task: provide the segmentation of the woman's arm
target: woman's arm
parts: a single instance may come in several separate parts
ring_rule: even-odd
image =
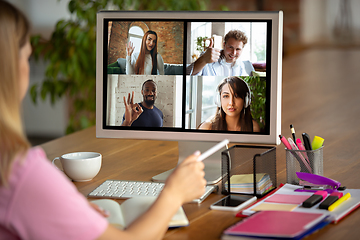
[[[150,239],[161,239],[167,230],[168,228],[168,224],[173,216],[179,208],[183,204],[201,196],[204,193],[206,182],[204,178],[204,163],[196,161],[200,154],[201,153],[195,153],[187,158],[180,164],[176,168],[166,181],[165,186],[155,203],[149,208],[149,210],[131,224],[125,231],[121,231],[109,225],[105,232],[97,239]]]
[[[135,54],[133,53],[134,49],[132,42],[129,42],[126,46],[126,53],[127,51],[126,60],[126,74],[129,75],[134,74],[135,70],[134,69],[137,58],[139,54]]]
[[[157,66],[159,73],[159,75],[164,75],[164,62],[162,57],[158,52],[157,57]]]

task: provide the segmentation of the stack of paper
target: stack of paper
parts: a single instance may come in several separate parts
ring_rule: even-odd
[[[230,181],[230,192],[234,193],[238,193],[253,194],[254,192],[254,183],[253,179],[254,175],[252,174],[241,174],[239,175],[235,175],[231,176]],[[261,195],[268,191],[272,189],[273,185],[269,175],[265,173],[258,173],[260,174],[256,174],[257,183],[256,184],[256,194],[260,194]],[[225,185],[226,189],[227,187],[227,182]]]

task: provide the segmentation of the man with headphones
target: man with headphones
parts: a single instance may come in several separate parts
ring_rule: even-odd
[[[216,95],[215,102],[218,107],[215,115],[201,124],[198,128],[205,130],[236,131],[256,132],[260,132],[260,127],[258,123],[253,119],[250,108],[251,100],[251,93],[250,89],[248,85],[244,80],[239,77],[232,76],[234,77],[228,77],[222,80],[218,86]]]
[[[250,76],[254,68],[250,61],[241,61],[240,58],[243,49],[248,40],[244,32],[237,30],[231,30],[225,35],[223,45],[223,49],[221,50],[213,47],[214,44],[212,39],[210,39],[210,44],[206,51],[202,53],[200,57],[186,68],[186,75],[211,76]]]

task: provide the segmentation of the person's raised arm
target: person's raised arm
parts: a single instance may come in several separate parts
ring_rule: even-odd
[[[134,74],[134,67],[132,63],[133,59],[132,60],[133,53],[135,48],[132,42],[130,40],[126,46],[126,51],[127,55],[126,56],[126,74]]]
[[[140,115],[143,111],[143,110],[140,105],[136,103],[134,105],[133,101],[134,97],[134,93],[133,91],[131,97],[129,92],[127,102],[125,96],[123,97],[125,108],[125,118],[121,126],[131,126],[131,125]]]
[[[192,71],[192,75],[195,75],[201,71],[206,65],[206,64],[211,63],[218,61],[218,60],[220,56],[220,49],[214,48],[213,47],[213,41],[210,37],[210,44],[208,48],[206,49],[205,53],[198,58],[194,63],[193,69]]]
[[[204,178],[204,163],[197,161],[197,160],[201,153],[197,152],[187,158],[175,168],[174,172],[167,179],[163,190],[153,205],[149,209],[149,210],[136,220],[124,231],[117,230],[117,229],[110,225],[104,233],[98,240],[107,239],[146,239],[150,240],[162,238],[168,228],[168,224],[181,205],[201,196],[205,192],[206,181]]]

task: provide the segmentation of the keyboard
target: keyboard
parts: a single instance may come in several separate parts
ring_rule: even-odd
[[[149,196],[158,196],[162,190],[165,184],[156,182],[129,181],[119,180],[107,180],[101,184],[88,194],[88,197],[97,198],[125,199],[134,197]],[[193,202],[200,203],[211,193],[215,190],[215,186],[210,185],[205,187],[205,192],[200,198],[193,200]]]

